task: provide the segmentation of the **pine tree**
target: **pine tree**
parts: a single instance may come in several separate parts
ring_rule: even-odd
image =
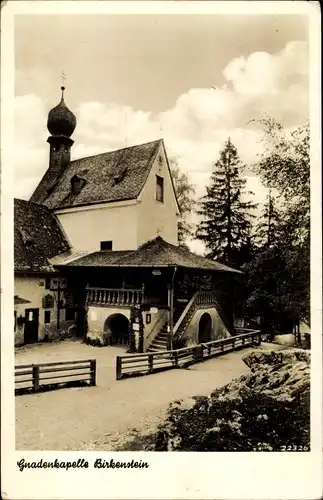
[[[198,213],[201,217],[201,221],[197,228],[196,237],[205,243],[207,252],[207,257],[218,260],[229,265],[241,264],[238,257],[239,252],[249,244],[253,216],[252,211],[257,205],[246,199],[247,195],[254,194],[245,190],[247,180],[242,177],[243,166],[238,156],[237,150],[229,138],[220,154],[220,158],[215,164],[211,179],[211,184],[207,189],[207,194],[201,199]]]
[[[281,228],[280,226],[281,222],[281,216],[277,208],[271,189],[270,188],[262,212],[260,216],[260,221],[256,227],[255,234],[255,239],[257,243],[260,247],[272,247],[276,243],[280,236]]]

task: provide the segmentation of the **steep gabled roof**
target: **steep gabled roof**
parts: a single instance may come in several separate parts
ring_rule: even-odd
[[[98,251],[66,264],[70,267],[144,267],[179,267],[215,271],[228,272],[242,274],[241,271],[236,270],[227,266],[195,254],[184,248],[170,244],[160,237],[158,237],[144,244],[135,251]]]
[[[59,178],[49,185],[48,171],[46,172],[29,201],[43,204],[52,210],[66,207],[87,205],[97,203],[137,199],[146,181],[160,146],[163,142],[162,139],[147,143],[76,160],[70,162]],[[77,176],[85,181],[80,192],[74,193],[71,188],[71,180]]]
[[[14,202],[14,264],[15,272],[51,272],[55,271],[48,259],[68,250],[69,244],[64,234],[57,218],[48,208],[40,205],[23,200],[15,199]]]

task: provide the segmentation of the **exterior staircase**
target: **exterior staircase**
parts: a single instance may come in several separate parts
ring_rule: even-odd
[[[166,351],[167,349],[167,330],[168,324],[166,323],[161,329],[149,346],[147,350],[147,352],[157,352]],[[178,303],[175,310],[173,318],[173,324],[175,325],[177,322],[186,306],[186,303]]]
[[[187,303],[178,301],[174,312],[173,321],[173,342],[179,342],[184,334],[188,325],[196,310],[205,308],[214,307],[216,308],[219,315],[224,324],[231,335],[235,333],[233,323],[229,321],[220,305],[214,292],[210,291],[197,291]],[[150,344],[146,352],[161,352],[167,350],[167,331],[168,323],[165,323]]]
[[[153,352],[166,351],[167,349],[167,327],[168,327],[167,323],[166,323],[159,332],[149,346],[149,347],[146,352]]]

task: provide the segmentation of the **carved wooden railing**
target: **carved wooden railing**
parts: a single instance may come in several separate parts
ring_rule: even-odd
[[[87,287],[87,302],[90,306],[91,304],[96,305],[107,305],[130,306],[139,305],[143,303],[144,299],[144,289],[127,289],[123,288],[119,289],[113,288],[101,288]]]

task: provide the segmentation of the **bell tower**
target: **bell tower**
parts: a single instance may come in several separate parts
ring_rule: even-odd
[[[50,135],[47,140],[50,145],[49,170],[50,176],[53,182],[58,178],[70,161],[71,152],[71,148],[74,142],[71,138],[76,126],[76,117],[67,107],[64,100],[64,95],[65,87],[61,86],[62,94],[60,103],[50,111],[48,115],[47,126]]]

